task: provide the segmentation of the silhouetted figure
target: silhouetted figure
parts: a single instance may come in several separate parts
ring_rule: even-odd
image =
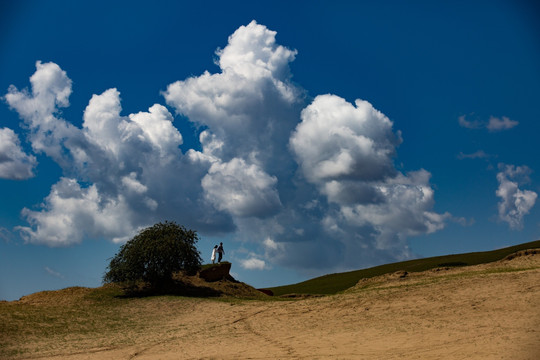
[[[218,257],[218,263],[220,263],[222,259],[224,253],[225,253],[223,248],[223,244],[222,241],[217,249]]]

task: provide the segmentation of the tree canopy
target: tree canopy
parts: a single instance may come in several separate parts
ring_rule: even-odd
[[[141,230],[136,236],[121,246],[120,250],[111,260],[103,281],[107,283],[114,282],[129,282],[144,281],[153,286],[158,286],[172,280],[172,273],[184,270],[189,272],[196,271],[200,266],[202,261],[199,253],[195,246],[199,238],[196,231],[190,230],[173,222],[166,221]]]

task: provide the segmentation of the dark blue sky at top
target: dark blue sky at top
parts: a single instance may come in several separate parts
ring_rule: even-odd
[[[116,87],[121,93],[123,115],[145,111],[155,103],[166,105],[162,92],[175,81],[198,76],[205,72],[218,73],[216,49],[226,47],[229,35],[253,20],[277,32],[276,43],[299,52],[290,66],[293,82],[305,90],[308,100],[325,93],[335,94],[352,103],[358,98],[366,100],[392,120],[394,131],[401,131],[403,142],[397,149],[396,168],[403,172],[425,169],[431,173],[431,183],[435,192],[435,211],[467,219],[469,226],[450,223],[441,231],[408,240],[416,256],[487,250],[540,238],[540,212],[537,204],[524,219],[524,229],[516,231],[497,220],[497,167],[499,163],[528,166],[531,170],[531,182],[524,187],[540,193],[540,162],[536,139],[540,131],[540,7],[536,1],[274,1],[270,2],[228,1],[197,2],[193,1],[0,1],[0,95],[5,95],[10,84],[25,89],[38,61],[57,63],[74,83],[69,107],[62,110],[62,116],[80,128],[83,113],[91,96]],[[0,298],[14,299],[30,292],[73,285],[98,286],[106,259],[119,247],[105,239],[90,240],[68,248],[51,248],[41,245],[24,244],[11,229],[26,223],[19,213],[24,207],[37,209],[62,174],[61,168],[49,158],[37,154],[36,176],[27,180],[0,179],[0,228],[10,231],[9,240],[0,241],[0,273],[18,273],[15,279],[0,278]],[[302,280],[305,274],[275,265],[271,271],[257,273],[236,269],[239,279],[258,286],[275,285]],[[491,117],[507,117],[520,123],[515,128],[497,132],[461,127],[458,122],[459,116],[486,122]],[[19,134],[24,150],[31,151],[17,114],[3,100],[0,106],[0,128],[9,127]],[[182,151],[201,148],[197,136],[200,130],[177,114],[174,124],[183,135]],[[480,150],[489,155],[482,159],[460,159],[459,154],[472,154]],[[251,245],[235,243],[233,237],[225,237],[233,253]],[[201,249],[215,241],[203,237]],[[52,269],[60,276],[54,276],[43,268]]]

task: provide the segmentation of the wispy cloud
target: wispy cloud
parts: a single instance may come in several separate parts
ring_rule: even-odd
[[[486,153],[482,150],[479,150],[475,152],[470,154],[466,154],[462,152],[459,153],[457,157],[461,160],[466,159],[486,159],[491,157],[492,156]]]
[[[462,127],[470,129],[479,129],[485,127],[486,124],[478,120],[467,120],[465,115],[463,115],[458,118],[459,125]]]
[[[460,126],[465,128],[472,129],[486,129],[491,132],[495,132],[507,130],[511,129],[519,125],[518,121],[511,120],[511,119],[505,116],[500,118],[491,116],[488,121],[484,121],[476,119],[472,120],[467,120],[466,116],[463,115],[458,118],[458,122]]]
[[[48,267],[44,267],[44,271],[45,270],[47,274],[56,278],[63,279],[65,278],[65,276],[58,272]]]
[[[490,117],[490,119],[486,127],[490,131],[501,131],[511,129],[515,127],[520,123],[517,121],[512,120],[507,117],[503,116],[502,118],[492,117]]]
[[[6,243],[10,243],[13,239],[13,235],[8,229],[1,227],[0,228],[0,239]]]

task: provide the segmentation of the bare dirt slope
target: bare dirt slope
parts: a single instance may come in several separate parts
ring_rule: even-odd
[[[130,319],[127,326],[90,334],[80,333],[59,337],[36,338],[29,334],[26,340],[33,345],[20,345],[26,350],[19,354],[13,353],[13,358],[82,359],[513,359],[540,359],[540,254],[522,252],[513,258],[486,265],[436,270],[411,274],[398,273],[362,281],[343,294],[290,301],[224,300],[181,298],[163,298],[132,300],[122,307]]]

